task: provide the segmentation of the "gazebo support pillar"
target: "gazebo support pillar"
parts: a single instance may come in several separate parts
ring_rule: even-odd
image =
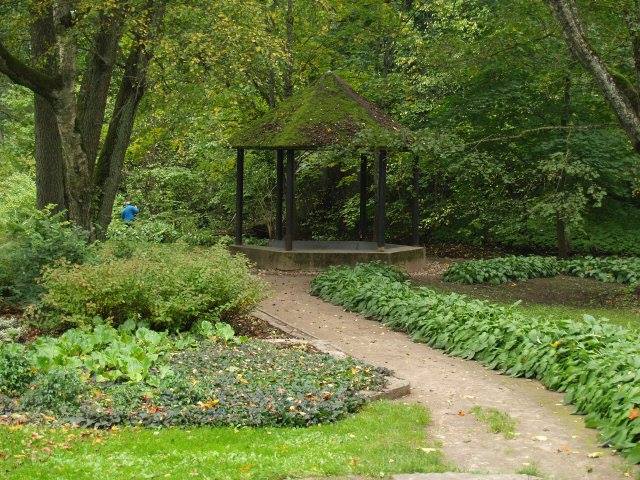
[[[385,245],[386,210],[386,172],[387,154],[386,150],[380,150],[378,154],[378,163],[377,161],[378,173],[377,200],[377,233],[376,235],[377,245],[379,249],[383,249]]]
[[[413,160],[412,171],[412,189],[411,204],[412,226],[412,243],[415,247],[420,245],[419,224],[419,171],[418,159],[416,155]]]
[[[236,214],[235,237],[235,245],[242,245],[243,241],[243,193],[244,165],[244,149],[238,147],[237,151],[236,172]]]
[[[286,187],[286,222],[285,245],[285,250],[289,251],[293,250],[294,232],[294,220],[295,216],[294,211],[295,207],[294,202],[295,193],[294,188],[295,162],[295,151],[290,149],[291,150],[287,150],[286,179],[287,184]]]
[[[276,153],[276,177],[277,182],[276,188],[275,231],[275,236],[277,240],[283,240],[283,209],[284,175],[284,150],[278,149]]]
[[[360,160],[359,183],[360,190],[359,219],[359,240],[362,241],[366,240],[367,234],[367,194],[368,190],[367,179],[367,163],[368,159],[366,154],[362,154]]]

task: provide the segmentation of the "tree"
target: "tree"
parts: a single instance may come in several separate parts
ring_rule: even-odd
[[[158,0],[95,3],[72,0],[35,0],[28,4],[28,12],[33,19],[30,23],[31,58],[27,62],[11,51],[0,37],[0,71],[13,82],[34,92],[36,155],[36,182],[38,207],[53,204],[66,211],[69,218],[93,237],[102,235],[109,223],[125,154],[130,141],[137,108],[145,90],[148,69],[152,54],[154,41],[158,38],[165,10],[165,2]],[[120,67],[120,80],[113,103],[113,110],[103,142],[101,136],[116,66]]]
[[[626,15],[632,46],[635,80],[631,81],[621,74],[616,72],[593,47],[586,36],[582,20],[575,0],[547,0],[553,12],[561,27],[567,42],[574,55],[592,76],[599,87],[603,95],[615,113],[621,126],[631,141],[636,151],[640,153],[640,103],[639,99],[640,77],[640,1],[632,0],[632,7]]]

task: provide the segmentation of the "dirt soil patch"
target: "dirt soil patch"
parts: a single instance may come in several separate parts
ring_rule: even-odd
[[[292,338],[292,336],[281,330],[273,326],[264,320],[254,317],[250,315],[227,321],[233,328],[236,334],[240,336],[244,336],[261,339],[279,339]]]

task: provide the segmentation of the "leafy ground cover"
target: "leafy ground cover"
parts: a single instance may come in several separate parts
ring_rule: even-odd
[[[490,367],[510,375],[537,379],[550,389],[565,392],[567,402],[575,405],[577,413],[586,415],[586,425],[599,428],[605,443],[625,452],[633,462],[640,462],[640,422],[640,385],[640,355],[635,332],[587,317],[581,321],[562,319],[552,323],[542,318],[526,316],[516,310],[457,294],[444,294],[422,287],[416,287],[399,277],[398,272],[374,263],[352,268],[342,267],[330,269],[312,280],[312,293],[326,300],[383,322],[392,328],[405,331],[416,341],[425,342],[450,354],[479,361]]]
[[[170,335],[143,328],[97,326],[91,331],[69,330],[59,337],[42,337],[27,345],[9,343],[0,345],[0,421],[11,424],[32,423],[72,424],[100,428],[122,425],[167,426],[171,425],[302,426],[334,421],[358,409],[365,401],[360,391],[380,389],[385,383],[385,372],[352,359],[337,359],[329,355],[306,351],[304,347],[284,347],[258,340],[238,339],[229,325],[202,322],[196,334]]]
[[[508,256],[496,258],[466,261],[452,264],[443,275],[443,279],[448,282],[500,284],[510,281],[523,280],[531,278],[550,277],[558,275],[560,271],[558,260],[552,257],[532,256],[524,257]]]
[[[0,475],[17,480],[40,478],[64,478],[70,480],[103,478],[107,471],[110,479],[153,478],[206,478],[214,480],[260,480],[332,475],[364,475],[379,477],[394,473],[441,472],[451,469],[443,462],[440,452],[426,436],[429,414],[423,407],[389,402],[376,402],[366,406],[357,414],[339,422],[304,428],[241,428],[225,427],[169,428],[154,430],[131,427],[108,430],[64,429],[49,429],[33,426],[9,427],[0,425]]]
[[[561,260],[554,257],[530,256],[508,256],[489,259],[473,260],[455,263],[448,268],[443,275],[444,281],[473,284],[478,283],[487,283],[495,285],[515,281],[545,277],[551,277],[562,274],[583,278],[591,278],[604,282],[620,283],[627,285],[636,285],[640,280],[640,258],[633,257],[625,258],[610,257],[600,258],[588,257],[566,260]]]

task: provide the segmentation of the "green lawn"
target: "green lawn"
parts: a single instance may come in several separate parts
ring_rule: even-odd
[[[47,429],[36,427],[0,427],[0,477],[14,480],[49,479],[131,479],[160,478],[179,479],[192,478],[230,480],[237,479],[281,479],[287,477],[360,474],[378,477],[393,473],[424,472],[439,472],[449,470],[425,433],[429,420],[428,412],[421,406],[386,402],[375,402],[356,415],[338,423],[305,428],[198,428],[184,429],[172,428],[157,430],[134,428],[106,431],[75,429]]]
[[[606,318],[613,323],[635,329],[640,329],[640,300],[630,292],[627,286],[617,284],[600,282],[590,279],[561,276],[549,278],[541,278],[519,282],[511,282],[499,285],[446,283],[440,279],[418,279],[416,283],[441,292],[454,292],[504,305],[512,305],[516,302],[520,302],[516,309],[527,315],[533,315],[553,319],[566,318],[580,321],[586,313],[597,318]]]
[[[606,318],[611,322],[629,328],[636,329],[640,329],[640,316],[636,310],[620,308],[575,307],[556,305],[546,305],[536,304],[534,305],[519,305],[517,309],[528,315],[544,317],[551,319],[571,319],[578,320],[582,319],[584,315],[590,315],[599,318]]]

